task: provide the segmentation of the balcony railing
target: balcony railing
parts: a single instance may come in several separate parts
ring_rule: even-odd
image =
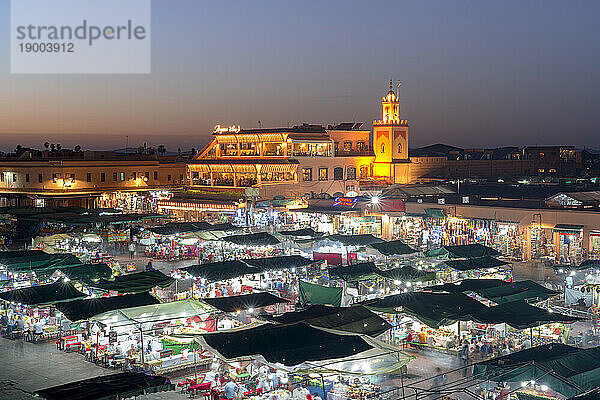
[[[336,157],[342,157],[361,156],[374,156],[374,152],[369,150],[353,150],[351,151],[337,151],[335,154]]]

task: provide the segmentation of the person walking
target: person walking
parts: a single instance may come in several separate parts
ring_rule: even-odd
[[[446,382],[446,376],[442,372],[440,367],[436,367],[435,371],[436,375],[432,380],[432,384],[431,388],[433,393],[432,394],[432,400],[436,400],[440,398],[444,389]]]
[[[460,363],[462,368],[462,373],[463,377],[467,377],[467,369],[469,357],[469,341],[465,340],[459,352]]]

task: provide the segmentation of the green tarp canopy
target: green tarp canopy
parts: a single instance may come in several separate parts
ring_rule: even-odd
[[[424,290],[428,290],[436,292],[462,293],[463,292],[476,291],[489,288],[498,287],[504,285],[510,285],[513,283],[497,279],[465,279],[458,284],[452,283],[447,283],[440,285],[425,287]]]
[[[350,356],[373,348],[361,336],[347,334],[343,335],[325,331],[303,323],[280,325],[267,324],[248,329],[243,329],[226,332],[205,334],[201,336],[205,343],[225,359],[229,360],[258,355],[262,356],[266,361],[291,366],[310,361],[317,361]]]
[[[237,260],[195,265],[181,268],[178,270],[188,273],[193,276],[205,279],[211,282],[216,282],[239,277],[244,275],[261,273],[267,271],[286,269],[299,268],[304,267],[313,263],[310,259],[295,255],[290,256],[282,256],[252,259]]]
[[[313,305],[304,310],[293,312],[289,312],[276,317],[270,316],[265,317],[266,320],[282,324],[288,324],[302,322],[313,326],[354,333],[362,334],[374,337],[379,335],[391,328],[391,325],[381,317],[360,305],[356,305],[351,307],[334,307],[322,305]]]
[[[534,299],[545,300],[561,293],[559,292],[548,289],[530,280],[526,280],[502,285],[500,286],[476,290],[474,291],[482,297],[499,304],[511,302],[519,300],[525,300]]]
[[[479,244],[470,244],[468,245],[443,246],[439,248],[425,252],[426,257],[449,258],[474,258],[488,256],[497,257],[503,255],[496,250],[490,247]]]
[[[553,232],[563,233],[570,234],[575,234],[579,233],[583,230],[584,226],[584,225],[561,224],[560,224],[558,224],[553,228]]]
[[[600,269],[600,260],[585,260],[576,268],[579,270],[583,270],[591,268]]]
[[[141,222],[145,219],[151,219],[170,218],[161,214],[144,214],[140,213],[122,214],[97,214],[89,213],[85,214],[68,211],[66,212],[57,212],[32,215],[19,218],[25,220],[43,221],[68,225],[78,225],[107,224],[112,225],[117,224]]]
[[[392,280],[409,281],[418,281],[435,280],[436,277],[435,272],[419,271],[409,266],[405,266],[388,270],[382,270],[376,267],[374,263],[369,262],[330,268],[328,271],[330,278],[339,278],[349,282],[353,282],[380,278],[384,278]]]
[[[365,246],[370,245],[376,243],[380,243],[384,242],[383,240],[374,236],[370,234],[354,235],[347,235],[336,234],[325,237],[330,241],[337,242],[347,246]]]
[[[238,229],[230,223],[216,224],[211,224],[203,221],[201,222],[174,222],[150,228],[148,230],[156,234],[163,235],[172,235],[195,232],[220,231],[228,231]]]
[[[71,254],[49,254],[39,250],[29,250],[27,251],[16,251],[0,252],[0,265],[4,266],[10,271],[18,273],[22,272],[41,271],[45,270],[47,271],[62,268],[66,268],[81,265],[81,261],[75,256]]]
[[[319,237],[323,235],[323,233],[317,232],[311,228],[302,228],[304,229],[290,230],[277,232],[281,235],[287,236],[304,237],[313,237],[311,238]]]
[[[379,312],[390,313],[390,314],[399,313],[409,314],[414,316],[427,325],[433,328],[453,323],[458,320],[470,320],[470,316],[487,308],[481,303],[461,293],[438,293],[414,292],[393,295],[377,299],[367,300],[360,303],[369,309]]]
[[[314,327],[304,323],[278,325],[266,324],[256,327],[217,333],[203,334],[199,339],[202,346],[209,349],[220,358],[229,362],[240,360],[256,359],[277,369],[293,373],[317,374],[338,373],[369,376],[398,371],[415,357],[403,353],[399,347],[387,344],[368,336]]]
[[[568,400],[600,400],[600,387],[591,390],[579,395],[573,397]]]
[[[481,311],[471,316],[471,320],[481,323],[492,324],[505,323],[517,329],[523,329],[537,326],[548,323],[557,322],[571,323],[583,319],[581,318],[573,317],[553,312],[532,306],[522,300],[500,304]]]
[[[212,226],[206,222],[199,222],[195,223],[189,222],[171,222],[166,224],[159,226],[148,228],[148,230],[156,234],[161,235],[174,235],[182,233],[193,232],[199,232],[208,230]]]
[[[378,278],[381,272],[375,265],[373,262],[365,262],[344,266],[334,267],[328,269],[329,278],[340,278],[347,282],[351,282],[374,279]]]
[[[178,269],[195,277],[205,279],[210,282],[215,282],[230,279],[250,274],[260,273],[259,269],[248,266],[245,262],[235,260],[233,261],[228,261],[204,264],[194,265]]]
[[[276,304],[287,303],[288,300],[281,298],[270,293],[263,292],[259,293],[254,293],[235,296],[208,298],[203,299],[203,301],[217,309],[226,312],[233,312],[252,309],[256,309]]]
[[[402,241],[400,240],[396,240],[394,241],[382,242],[369,244],[369,247],[373,248],[378,251],[382,254],[388,256],[401,255],[412,254],[418,251],[413,249]]]
[[[190,299],[179,301],[134,307],[130,308],[108,311],[94,316],[89,319],[95,321],[113,327],[165,322],[177,319],[199,316],[204,320],[210,316],[216,309],[203,302]]]
[[[382,270],[379,275],[390,280],[409,281],[428,281],[436,279],[436,274],[437,273],[414,269],[413,267],[407,266],[400,267],[388,270]]]
[[[299,290],[298,299],[301,304],[322,305],[330,305],[339,307],[341,304],[343,289],[342,287],[327,287],[303,281],[299,281]]]
[[[444,219],[445,217],[445,213],[443,209],[433,209],[429,208],[424,210],[427,217],[433,218],[437,218]]]
[[[153,376],[142,373],[124,372],[125,373],[111,374],[69,383],[37,391],[34,394],[48,400],[101,400],[124,399],[148,394],[175,390],[175,385],[171,383],[169,379],[161,376]]]
[[[102,279],[97,282],[86,282],[87,285],[104,291],[115,291],[119,293],[132,293],[147,292],[151,290],[155,287],[165,288],[168,287],[175,282],[174,278],[165,275],[159,271],[149,271],[117,276],[111,280]]]
[[[464,259],[453,259],[447,260],[442,263],[448,267],[460,271],[467,271],[475,269],[480,269],[497,268],[509,264],[491,256],[482,256],[484,257],[479,257]]]
[[[83,280],[104,279],[109,279],[112,275],[112,269],[106,264],[81,264],[81,265],[68,268],[60,268],[59,271],[72,280]]]
[[[84,293],[80,292],[69,282],[65,282],[61,279],[51,284],[41,285],[18,289],[0,293],[0,299],[11,302],[32,305],[44,305],[85,298],[86,296]]]
[[[225,236],[221,240],[231,243],[239,245],[252,246],[268,246],[280,244],[280,241],[275,237],[265,232],[258,233],[248,234]]]
[[[481,381],[488,380],[499,382],[525,382],[534,381],[539,385],[543,384],[566,397],[570,397],[587,392],[600,386],[600,347],[582,349],[561,344],[553,343],[524,350],[511,354],[474,364],[473,375],[478,377]]]
[[[146,292],[142,293],[118,296],[84,299],[60,303],[55,307],[66,316],[70,321],[76,321],[85,320],[104,312],[121,309],[161,303],[157,298]]]
[[[243,262],[257,269],[261,272],[274,270],[278,270],[296,268],[301,268],[309,265],[313,263],[313,261],[307,258],[296,255],[289,256],[281,256],[250,259],[244,259]]]

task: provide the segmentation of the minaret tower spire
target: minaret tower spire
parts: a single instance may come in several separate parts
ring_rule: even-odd
[[[408,152],[408,121],[400,118],[400,111],[399,88],[402,82],[398,82],[398,94],[394,91],[393,80],[390,79],[388,92],[382,99],[382,104],[381,119],[373,121],[373,137],[375,157],[374,170],[374,176],[389,176],[393,177],[393,182],[398,183],[405,183],[408,179],[408,163],[410,162]]]

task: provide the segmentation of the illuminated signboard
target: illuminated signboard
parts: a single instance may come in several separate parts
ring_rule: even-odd
[[[352,207],[357,203],[358,199],[359,198],[340,197],[338,197],[334,199],[333,206],[348,207]]]
[[[236,125],[226,126],[216,125],[214,128],[213,133],[219,134],[228,133],[238,133],[242,130],[241,129],[240,125]]]

